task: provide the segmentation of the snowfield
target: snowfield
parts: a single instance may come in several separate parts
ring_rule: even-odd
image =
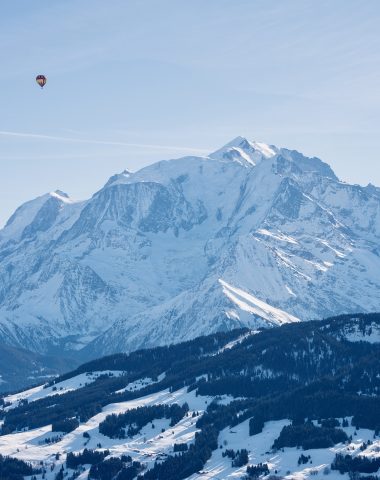
[[[56,395],[61,395],[79,388],[93,382],[102,375],[113,376],[118,376],[123,375],[124,372],[106,370],[108,371],[90,372],[84,373],[50,386],[47,384],[38,386],[22,392],[5,396],[4,401],[9,405],[4,409],[7,410],[13,408],[21,401],[26,400],[30,402],[49,396]]]
[[[358,326],[354,326],[353,328],[345,330],[342,336],[347,340],[351,342],[356,342],[361,341],[373,343],[380,343],[380,330],[379,325],[374,323],[364,330],[359,329]]]
[[[338,471],[331,470],[330,467],[336,453],[352,454],[359,453],[363,456],[380,456],[380,440],[375,441],[365,452],[360,451],[360,447],[364,441],[373,440],[373,431],[362,429],[358,430],[354,441],[347,445],[339,444],[329,449],[313,449],[305,451],[295,448],[285,448],[274,453],[271,448],[274,441],[279,435],[283,427],[290,424],[289,420],[266,422],[262,433],[252,436],[248,435],[249,429],[248,420],[234,427],[223,430],[219,437],[219,443],[223,446],[223,450],[219,449],[214,452],[211,458],[206,464],[202,474],[195,474],[189,478],[193,480],[198,479],[206,480],[210,478],[217,479],[241,479],[246,472],[246,466],[238,468],[232,468],[230,459],[222,457],[222,451],[226,448],[237,450],[245,448],[249,451],[249,464],[254,465],[261,463],[267,463],[271,473],[289,479],[296,478],[301,480],[312,477],[321,478],[329,478],[333,480],[345,478],[345,475],[341,475]],[[301,453],[311,456],[312,463],[301,466],[297,463]],[[354,435],[354,427],[341,428],[349,435]],[[328,476],[323,473],[326,467],[330,469]]]
[[[187,393],[185,388],[176,392],[171,393],[167,390],[132,401],[111,404],[105,407],[102,412],[81,425],[71,433],[62,435],[62,440],[56,443],[46,444],[44,438],[57,436],[57,432],[51,432],[51,425],[29,431],[0,436],[0,454],[7,456],[13,456],[38,466],[40,461],[44,461],[48,469],[47,479],[53,479],[68,452],[80,452],[84,447],[96,449],[100,442],[103,449],[109,449],[112,456],[130,455],[134,460],[138,460],[151,467],[155,460],[173,453],[173,444],[183,442],[191,443],[197,430],[195,426],[198,416],[202,415],[208,404],[212,401],[212,397],[195,396],[195,392]],[[173,427],[169,427],[170,420],[164,419],[158,419],[154,421],[154,429],[150,423],[131,439],[111,439],[99,433],[98,425],[108,415],[122,413],[130,409],[148,405],[182,403],[188,402],[190,409],[190,414]],[[55,460],[55,456],[57,452],[62,454],[60,461]],[[91,436],[89,440],[83,437],[85,431]],[[194,418],[190,417],[194,410],[199,415]],[[57,467],[50,475],[50,469],[53,464]],[[160,431],[165,428],[165,432]]]
[[[81,452],[84,448],[97,449],[108,449],[111,456],[130,455],[133,459],[141,462],[148,468],[152,467],[156,461],[164,460],[167,455],[173,454],[173,443],[192,443],[197,430],[195,423],[213,399],[209,396],[196,396],[195,391],[188,393],[185,388],[171,393],[166,390],[130,401],[108,405],[99,413],[70,433],[62,435],[61,440],[55,443],[46,444],[44,439],[56,437],[59,433],[51,431],[51,425],[23,432],[0,436],[0,454],[18,458],[38,466],[42,460],[47,468],[46,479],[53,480],[60,467],[65,462],[67,452]],[[237,450],[244,448],[249,451],[249,464],[267,463],[271,473],[289,479],[295,478],[301,480],[313,477],[339,480],[348,476],[329,469],[336,453],[358,454],[372,458],[380,456],[380,439],[374,439],[374,431],[350,427],[342,428],[354,440],[347,445],[339,444],[331,448],[304,451],[296,448],[287,448],[274,452],[271,447],[284,426],[290,424],[290,420],[267,421],[261,434],[249,436],[248,419],[235,427],[222,430],[219,436],[219,445],[224,448],[215,450],[202,471],[189,477],[191,480],[224,479],[241,479],[246,470],[246,466],[237,468],[231,466],[231,459],[222,456],[222,452],[227,448]],[[119,414],[136,407],[159,404],[189,403],[189,414],[171,428],[167,419],[158,419],[147,425],[135,437],[124,439],[111,439],[99,433],[99,423],[112,413]],[[311,462],[300,466],[297,462],[301,452],[311,456]],[[370,440],[374,442],[365,451],[360,450],[362,443]],[[233,398],[225,396],[218,400],[223,404],[228,404]],[[83,378],[75,376],[74,386],[87,378],[85,374]],[[87,478],[89,466],[85,466],[85,470],[79,478]],[[40,397],[52,394],[43,389],[39,391]],[[31,390],[20,397],[31,399]],[[144,384],[147,379],[141,379],[139,384]],[[60,453],[60,459],[56,459],[56,453]],[[196,412],[197,416],[192,418],[192,412]],[[82,437],[85,431],[89,438]]]

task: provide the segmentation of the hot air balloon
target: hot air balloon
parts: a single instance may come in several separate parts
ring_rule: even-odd
[[[37,75],[36,77],[36,81],[40,86],[42,89],[46,83],[47,80],[45,76],[43,75]]]

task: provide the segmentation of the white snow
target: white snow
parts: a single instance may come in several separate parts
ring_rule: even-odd
[[[251,330],[246,333],[231,341],[222,347],[218,352],[218,353],[231,349],[238,344],[243,342],[244,340],[252,335],[259,333],[260,332]]]
[[[185,340],[225,328],[245,325],[253,329],[280,322],[321,318],[343,313],[377,311],[380,286],[378,246],[380,242],[380,196],[371,194],[364,188],[339,182],[318,159],[303,157],[300,153],[237,137],[219,150],[206,157],[189,157],[159,162],[134,173],[124,172],[113,177],[111,182],[86,202],[72,204],[62,192],[53,192],[21,206],[7,227],[0,231],[0,259],[5,275],[0,278],[0,290],[6,292],[0,300],[0,339],[43,353],[52,345],[63,344],[71,350],[91,345],[99,355]],[[59,210],[51,225],[38,225],[31,238],[22,239],[22,233],[45,204],[54,197],[59,201]],[[230,285],[220,288],[219,279]]]
[[[297,318],[258,299],[254,296],[238,288],[234,287],[223,280],[219,279],[220,284],[222,285],[224,294],[242,310],[254,314],[271,322],[280,325],[286,323],[296,322],[301,321]]]
[[[50,425],[27,431],[0,436],[0,454],[14,456],[37,466],[41,460],[48,466],[46,480],[53,480],[57,471],[65,460],[67,452],[80,452],[85,447],[95,449],[100,442],[102,449],[110,449],[110,456],[131,455],[133,459],[142,462],[149,468],[157,461],[165,459],[166,455],[173,454],[173,443],[192,443],[197,430],[195,424],[199,416],[193,417],[193,411],[201,416],[213,399],[209,396],[197,396],[195,391],[189,392],[184,388],[172,393],[165,390],[130,401],[106,405],[102,412],[91,418],[69,434],[63,435],[59,441],[54,443],[45,443],[45,439],[57,436],[57,432],[52,433]],[[352,443],[345,445],[341,444],[328,448],[303,451],[295,448],[287,448],[277,451],[272,451],[272,445],[283,427],[290,423],[288,419],[266,422],[262,433],[249,437],[249,419],[232,428],[226,428],[219,433],[218,444],[223,447],[215,450],[202,471],[191,476],[191,480],[200,479],[241,479],[247,467],[232,468],[230,459],[221,455],[226,448],[237,450],[244,448],[249,451],[249,464],[267,463],[271,473],[289,479],[294,478],[302,480],[315,476],[322,476],[325,468],[330,466],[336,453],[374,457],[380,457],[380,440],[373,438],[375,432],[364,429],[356,429],[351,426],[342,429],[353,438]],[[147,425],[135,437],[122,439],[111,439],[99,433],[98,425],[108,415],[122,413],[130,409],[145,405],[183,403],[188,402],[190,413],[174,426],[170,428],[168,419],[155,420]],[[301,453],[311,456],[312,463],[302,465],[298,465],[297,461]],[[234,399],[227,395],[214,398],[220,404],[227,404]],[[328,478],[335,480],[343,478],[337,471],[331,471]],[[374,442],[362,452],[361,444],[369,440]],[[55,456],[58,451],[62,457],[56,461]],[[82,437],[86,431],[90,438]],[[140,379],[141,385],[148,379]],[[30,392],[24,392],[25,399]]]
[[[17,407],[20,401],[25,400],[32,402],[42,398],[54,395],[61,395],[71,391],[76,390],[84,386],[93,382],[102,375],[119,376],[123,375],[124,371],[115,371],[108,370],[104,371],[96,371],[83,373],[63,381],[53,384],[55,385],[48,386],[48,384],[38,386],[19,393],[9,395],[4,397],[4,401],[12,405],[7,406],[5,410]]]
[[[57,432],[51,433],[51,425],[23,432],[0,436],[0,454],[7,456],[14,456],[28,462],[38,465],[41,460],[45,462],[48,467],[47,480],[52,480],[65,458],[67,452],[80,452],[84,447],[97,449],[98,442],[102,447],[110,450],[110,456],[131,455],[133,459],[141,461],[151,467],[156,459],[162,459],[165,455],[173,453],[173,444],[180,442],[192,442],[196,431],[195,423],[200,416],[192,417],[193,411],[201,415],[213,397],[206,397],[196,396],[195,391],[188,393],[185,388],[172,393],[166,390],[131,401],[107,405],[102,412],[83,423],[74,431],[63,436],[59,442],[48,444],[44,443],[44,439],[49,436],[55,436]],[[154,429],[150,423],[142,429],[140,433],[131,438],[121,439],[111,439],[99,433],[98,425],[108,415],[122,413],[130,409],[145,405],[183,403],[189,403],[190,410],[189,414],[173,427],[169,427],[170,419],[154,420]],[[55,455],[59,451],[62,455],[60,461],[55,461]],[[83,437],[85,431],[91,436],[89,440]],[[55,468],[52,473],[49,468],[55,463]],[[163,427],[165,431],[161,432]]]
[[[271,237],[278,240],[283,241],[297,245],[298,243],[295,239],[280,232],[273,233],[266,229],[259,229],[258,228],[257,233]]]
[[[165,378],[165,372],[157,377],[157,380],[153,380],[152,378],[147,377],[131,382],[125,387],[121,389],[116,391],[117,394],[123,393],[126,391],[138,391],[145,387],[161,381]]]
[[[380,343],[380,326],[374,322],[370,324],[363,329],[360,328],[359,325],[355,324],[351,327],[347,327],[344,331],[341,332],[340,336],[345,339],[351,342],[358,342],[362,341],[372,343]]]
[[[348,445],[339,444],[331,448],[313,449],[305,451],[294,448],[285,448],[276,452],[272,452],[272,445],[284,426],[290,424],[288,420],[266,422],[262,433],[249,437],[249,422],[248,420],[232,428],[225,428],[219,436],[219,444],[224,448],[214,451],[211,458],[206,464],[202,472],[191,476],[191,480],[224,479],[241,479],[246,471],[246,466],[239,468],[231,468],[231,459],[222,456],[222,452],[226,449],[238,450],[246,447],[249,453],[249,464],[267,463],[271,474],[290,479],[302,480],[316,476],[317,479],[326,477],[323,472],[326,466],[329,470],[336,453],[347,453],[351,455],[359,454],[365,456],[380,456],[380,440],[376,440],[368,449],[363,452],[359,449],[363,442],[369,440],[373,441],[373,431],[360,429],[352,442]],[[348,479],[348,475],[342,475],[337,471],[331,470],[327,477],[332,480]],[[312,463],[298,465],[298,459],[301,454],[310,455]],[[352,426],[344,429],[348,435],[353,435],[355,430]]]

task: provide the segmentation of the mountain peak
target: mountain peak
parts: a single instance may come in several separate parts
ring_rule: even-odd
[[[66,195],[59,191],[47,194],[21,206],[0,232],[0,340],[44,352],[52,348],[83,349],[82,354],[109,353],[190,339],[194,336],[244,325],[255,328],[296,319],[307,320],[344,312],[370,311],[378,308],[380,223],[380,194],[375,187],[352,186],[338,181],[328,165],[313,157],[309,158],[294,150],[279,148],[238,137],[208,157],[186,157],[157,162],[134,173],[123,171],[110,178],[107,185],[85,202],[70,205]]]
[[[53,224],[55,219],[63,205],[68,205],[73,203],[68,194],[60,190],[56,190],[40,196],[34,199],[24,203],[19,207],[16,210],[7,221],[5,227],[0,232],[0,242],[5,241],[11,238],[14,240],[21,238],[28,231],[30,231],[31,225],[36,221],[40,226],[44,225],[47,229],[47,225]]]
[[[132,175],[132,172],[127,169],[125,169],[120,173],[118,173],[111,176],[105,185],[105,187],[106,187],[122,182],[127,179]]]
[[[275,146],[259,142],[249,140],[242,136],[238,136],[221,148],[210,154],[210,158],[222,161],[234,161],[246,167],[250,167],[258,165],[261,161],[271,159],[277,156],[281,163],[284,159],[291,165],[295,165],[299,168],[301,172],[306,173],[314,172],[322,176],[332,178],[338,180],[330,166],[318,158],[314,157],[310,158],[295,150],[284,148],[279,148]]]
[[[53,197],[65,203],[71,203],[71,200],[68,194],[58,189],[49,193],[50,197]]]
[[[262,160],[270,158],[274,156],[278,153],[278,149],[276,147],[267,145],[268,144],[248,140],[244,137],[238,136],[216,151],[210,154],[210,158],[221,160],[232,160],[246,166],[254,166]]]
[[[58,195],[62,197],[69,198],[69,195],[65,192],[64,192],[61,190],[58,189],[53,192],[53,193]]]
[[[263,156],[269,158],[277,154],[279,150],[275,146],[266,144],[261,142],[251,141],[246,138],[241,136],[238,136],[226,144],[223,148],[234,147],[241,148],[247,150],[253,149],[253,150],[261,152]]]

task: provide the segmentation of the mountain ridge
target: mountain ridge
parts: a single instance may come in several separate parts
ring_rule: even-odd
[[[60,192],[22,205],[0,233],[0,339],[10,345],[26,347],[41,353],[75,350],[87,358],[109,353],[185,340],[217,331],[246,326],[252,328],[282,324],[281,318],[308,320],[344,313],[379,310],[376,293],[380,287],[378,272],[380,267],[380,196],[378,187],[350,185],[339,181],[330,167],[319,159],[306,157],[298,152],[250,141],[239,136],[207,157],[185,157],[174,160],[163,160],[133,173],[126,171],[111,177],[105,185],[88,200],[75,203]],[[32,208],[30,215],[22,215],[24,208]],[[11,230],[18,218],[18,231]]]

